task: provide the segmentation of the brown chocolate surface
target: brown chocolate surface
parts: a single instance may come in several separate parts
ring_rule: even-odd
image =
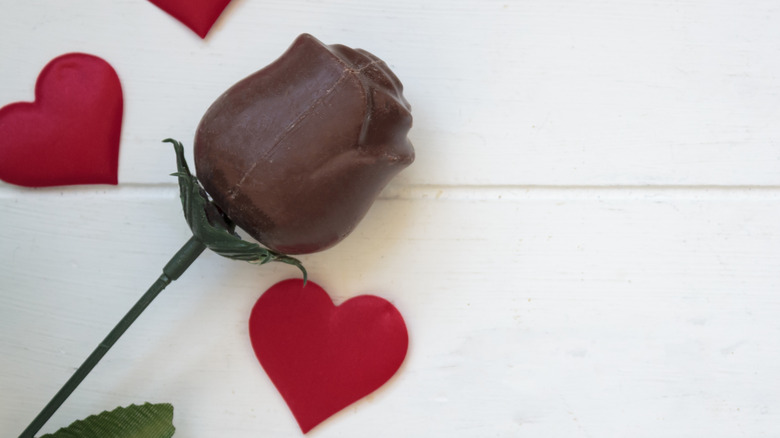
[[[325,45],[310,35],[305,34],[298,37],[287,51],[271,64],[234,85],[215,101],[205,114],[197,130],[194,146],[197,175],[205,189],[232,220],[257,240],[271,249],[288,254],[310,253],[328,248],[346,237],[364,216],[378,194],[394,176],[414,160],[414,150],[406,136],[412,124],[411,107],[402,95],[402,85],[385,63],[368,52],[339,45]]]

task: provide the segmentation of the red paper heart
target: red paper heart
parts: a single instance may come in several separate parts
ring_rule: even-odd
[[[191,29],[202,38],[205,38],[213,25],[230,2],[232,0],[148,0],[181,22]]]
[[[123,109],[123,101],[121,85],[115,70],[104,60],[95,56],[81,53],[71,53],[55,58],[41,72],[36,82],[34,102],[15,102],[0,109],[0,179],[13,184],[34,187],[79,184],[117,184],[119,148]]]
[[[301,429],[305,433],[332,415],[380,387],[393,376],[405,358],[408,345],[408,335],[402,316],[392,304],[378,296],[364,295],[353,297],[336,308],[328,295],[321,287],[310,281],[304,286],[300,279],[280,281],[261,296],[253,308],[249,323],[249,330],[253,348],[262,366],[289,406]]]

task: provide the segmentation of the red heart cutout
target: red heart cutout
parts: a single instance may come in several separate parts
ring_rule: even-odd
[[[191,29],[202,38],[205,38],[211,28],[227,6],[231,0],[148,0],[181,22]]]
[[[0,109],[0,179],[13,184],[34,187],[80,184],[117,184],[119,147],[123,110],[123,101],[121,85],[115,70],[104,60],[95,56],[81,53],[73,53],[60,56],[49,62],[41,72],[36,82],[34,102],[15,102]]]
[[[335,413],[379,388],[395,374],[405,357],[408,346],[408,335],[402,316],[392,304],[376,295],[361,295],[348,300],[336,307],[324,289],[310,281],[304,286],[300,279],[281,281],[270,288],[259,298],[252,311],[249,323],[250,338],[256,355],[264,369],[290,408],[304,434]]]

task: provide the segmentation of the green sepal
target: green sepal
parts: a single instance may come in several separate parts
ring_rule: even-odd
[[[243,240],[234,232],[235,226],[208,197],[195,176],[191,173],[185,158],[183,146],[180,142],[172,139],[163,140],[173,145],[177,156],[177,172],[171,175],[178,178],[181,199],[186,221],[195,237],[211,250],[224,257],[260,264],[276,261],[296,266],[301,270],[305,283],[307,279],[307,272],[300,261],[294,258],[262,247],[256,243]]]
[[[146,403],[142,405],[133,405],[126,407],[119,407],[110,412],[106,411],[74,422],[70,425],[60,429],[52,434],[43,435],[39,438],[169,438],[174,435],[175,429],[172,423],[173,417],[173,406],[167,403],[159,404]]]

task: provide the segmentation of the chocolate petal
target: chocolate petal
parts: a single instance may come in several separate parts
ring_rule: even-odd
[[[414,161],[414,150],[406,135],[412,125],[411,107],[404,97],[401,83],[384,62],[370,53],[340,45],[327,46],[305,33],[276,61],[234,85],[215,101],[201,120],[195,139],[195,161],[199,180],[218,206],[239,226],[268,248],[288,254],[310,253],[326,249],[346,237],[363,217],[385,185],[399,172]]]

